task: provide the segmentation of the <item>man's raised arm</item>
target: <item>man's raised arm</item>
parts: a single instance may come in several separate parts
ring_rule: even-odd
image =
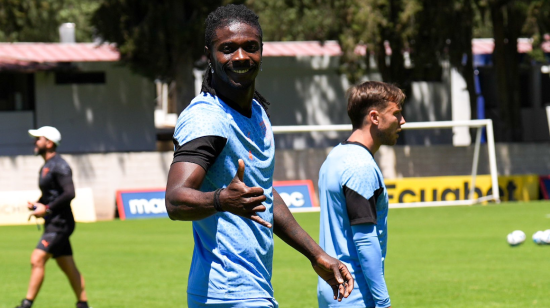
[[[250,219],[271,229],[271,224],[258,217],[257,212],[263,212],[267,208],[262,204],[266,199],[263,189],[259,187],[249,187],[244,184],[243,179],[245,166],[243,160],[239,159],[237,173],[227,187],[217,192],[202,192],[199,189],[206,175],[206,171],[200,166],[196,164],[187,162],[178,162],[171,165],[168,176],[165,203],[169,217],[173,220],[179,220],[190,221],[199,220],[211,216],[218,212],[215,206],[215,202],[219,202],[219,209]]]

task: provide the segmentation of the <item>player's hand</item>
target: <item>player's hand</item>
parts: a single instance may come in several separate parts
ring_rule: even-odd
[[[32,211],[34,211],[36,209],[35,204],[35,202],[28,201],[28,203],[27,208]]]
[[[36,208],[33,212],[32,214],[36,217],[42,217],[46,216],[46,209],[47,209],[45,205],[40,203],[36,203],[33,205],[37,207]]]
[[[354,280],[351,274],[345,265],[337,259],[330,257],[328,254],[324,253],[315,259],[316,263],[312,264],[313,268],[317,274],[329,284],[333,290],[335,300],[342,301],[342,298],[347,298],[351,293],[354,287]]]
[[[221,192],[219,196],[222,209],[229,212],[252,220],[260,224],[269,228],[272,227],[271,223],[267,222],[257,215],[257,212],[262,212],[266,211],[266,207],[262,204],[266,199],[264,191],[261,187],[250,187],[246,186],[243,180],[244,176],[245,165],[243,160],[239,158],[237,173],[229,185]]]

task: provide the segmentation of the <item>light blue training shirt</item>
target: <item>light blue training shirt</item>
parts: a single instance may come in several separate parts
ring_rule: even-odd
[[[273,289],[271,284],[273,251],[273,230],[248,219],[226,212],[219,212],[214,215],[192,223],[195,244],[188,282],[188,293],[204,297],[224,299],[273,298]],[[273,203],[272,182],[274,167],[274,145],[271,124],[265,111],[257,101],[252,101],[252,112],[250,117],[244,116],[217,97],[210,94],[200,93],[179,116],[173,137],[180,146],[198,138],[210,136],[224,137],[228,141],[212,166],[208,169],[200,191],[207,192],[226,187],[235,176],[238,168],[238,159],[243,159],[245,164],[244,183],[251,188],[257,186],[264,189],[266,211],[257,213],[261,218],[273,224]]]
[[[319,189],[321,210],[320,219],[320,245],[327,253],[343,262],[349,269],[355,280],[354,289],[349,297],[339,302],[333,300],[333,290],[320,278],[318,282],[318,297],[319,307],[387,307],[391,305],[384,277],[384,260],[386,255],[387,235],[388,197],[381,172],[369,150],[363,144],[352,142],[344,142],[336,147],[331,151],[320,169],[319,180]]]

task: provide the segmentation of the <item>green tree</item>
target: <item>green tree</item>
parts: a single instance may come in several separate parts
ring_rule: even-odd
[[[528,36],[533,38],[533,49],[530,53],[531,58],[539,62],[547,62],[540,44],[544,41],[544,36],[550,34],[550,1],[546,0],[536,0],[531,2],[527,14],[527,19],[525,24],[523,30]]]
[[[327,1],[307,0],[248,0],[262,17],[266,37],[285,40],[317,39],[322,40],[337,39],[342,47],[341,70],[353,83],[361,79],[369,70],[369,58],[373,57],[384,81],[396,83],[407,90],[412,80],[436,80],[441,77],[442,63],[448,62],[457,69],[466,81],[469,93],[472,118],[477,118],[477,98],[474,82],[472,43],[474,37],[492,37],[496,40],[493,60],[496,71],[501,141],[520,141],[522,136],[519,88],[519,74],[520,58],[517,51],[517,40],[521,35],[534,38],[534,51],[530,54],[534,60],[545,61],[540,45],[544,33],[550,32],[550,1],[546,0],[336,0]],[[366,44],[368,52],[365,58],[353,52],[358,44]],[[405,69],[403,52],[409,52],[413,70]],[[392,49],[391,55],[386,52],[386,46]]]
[[[493,61],[495,70],[497,86],[497,97],[499,109],[500,124],[502,124],[500,131],[500,139],[504,141],[521,141],[523,133],[522,134],[520,88],[520,77],[519,72],[520,60],[517,48],[517,41],[522,33],[522,30],[527,19],[527,13],[530,0],[484,0],[479,2],[481,7],[485,6],[490,13],[495,45],[493,56]]]
[[[269,41],[293,41],[316,40],[322,41],[329,40],[336,40],[342,28],[343,22],[335,11],[346,5],[350,0],[329,1],[317,0],[249,0],[245,3],[254,10],[260,17],[260,21],[264,35],[264,40]]]
[[[175,82],[176,92],[177,112],[181,111],[190,102],[194,95],[193,63],[204,53],[204,21],[209,12],[220,6],[229,2],[234,3],[239,1],[205,0],[197,1],[165,0],[161,1],[139,0],[132,1],[122,0],[103,0],[97,11],[92,16],[92,24],[96,29],[99,36],[106,42],[115,43],[120,52],[122,61],[135,71],[153,79],[157,78],[167,82]]]
[[[410,80],[407,76],[403,54],[409,47],[409,42],[414,32],[412,17],[419,8],[418,1],[388,0],[352,0],[337,11],[344,22],[338,40],[343,50],[342,64],[341,71],[346,74],[351,83],[355,83],[371,70],[370,63],[370,57],[374,57],[377,68],[385,82],[395,83],[409,91]],[[366,45],[368,51],[364,57],[359,57],[354,51],[358,44]],[[391,54],[387,53],[390,48]]]
[[[411,18],[416,8],[416,1],[392,0],[333,0],[329,1],[315,0],[249,0],[248,2],[260,16],[265,36],[268,40],[338,40],[343,51],[340,72],[346,74],[349,80],[354,83],[361,79],[369,70],[369,55],[374,56],[379,70],[384,81],[406,85],[408,82],[405,76],[404,60],[400,51],[405,50],[407,38],[411,33],[410,29]],[[354,51],[358,44],[366,44],[368,49],[367,56],[357,55]],[[386,44],[398,53],[386,54]],[[386,57],[390,57],[390,61],[386,61]]]
[[[61,24],[67,22],[75,23],[75,37],[77,42],[90,42],[93,38],[93,30],[88,20],[99,4],[99,0],[0,0],[0,41],[9,42],[59,42],[59,34],[58,29]]]
[[[477,118],[477,98],[475,90],[472,45],[473,34],[475,26],[475,21],[474,0],[455,0],[451,1],[419,0],[419,7],[414,16],[416,32],[412,35],[411,48],[411,57],[414,64],[413,77],[422,80],[437,80],[442,76],[441,64],[447,62],[459,72],[465,80],[470,98],[471,118]]]

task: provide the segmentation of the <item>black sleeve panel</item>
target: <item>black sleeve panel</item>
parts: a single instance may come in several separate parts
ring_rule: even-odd
[[[227,142],[227,138],[219,136],[205,136],[190,141],[180,146],[177,140],[173,139],[175,147],[173,162],[171,163],[182,162],[189,162],[197,164],[203,168],[206,171],[214,164],[217,158],[223,150]]]
[[[347,185],[343,187],[346,203],[347,211],[351,226],[365,223],[376,224],[377,222],[376,200],[382,191],[382,188],[376,191],[372,197],[368,199],[368,200],[353,190],[348,188]]]
[[[51,211],[54,212],[57,210],[61,210],[67,207],[70,207],[71,200],[75,198],[75,190],[72,178],[72,171],[68,168],[63,168],[58,172],[53,173],[54,178],[57,182],[61,188],[63,192],[52,202],[48,205]]]

